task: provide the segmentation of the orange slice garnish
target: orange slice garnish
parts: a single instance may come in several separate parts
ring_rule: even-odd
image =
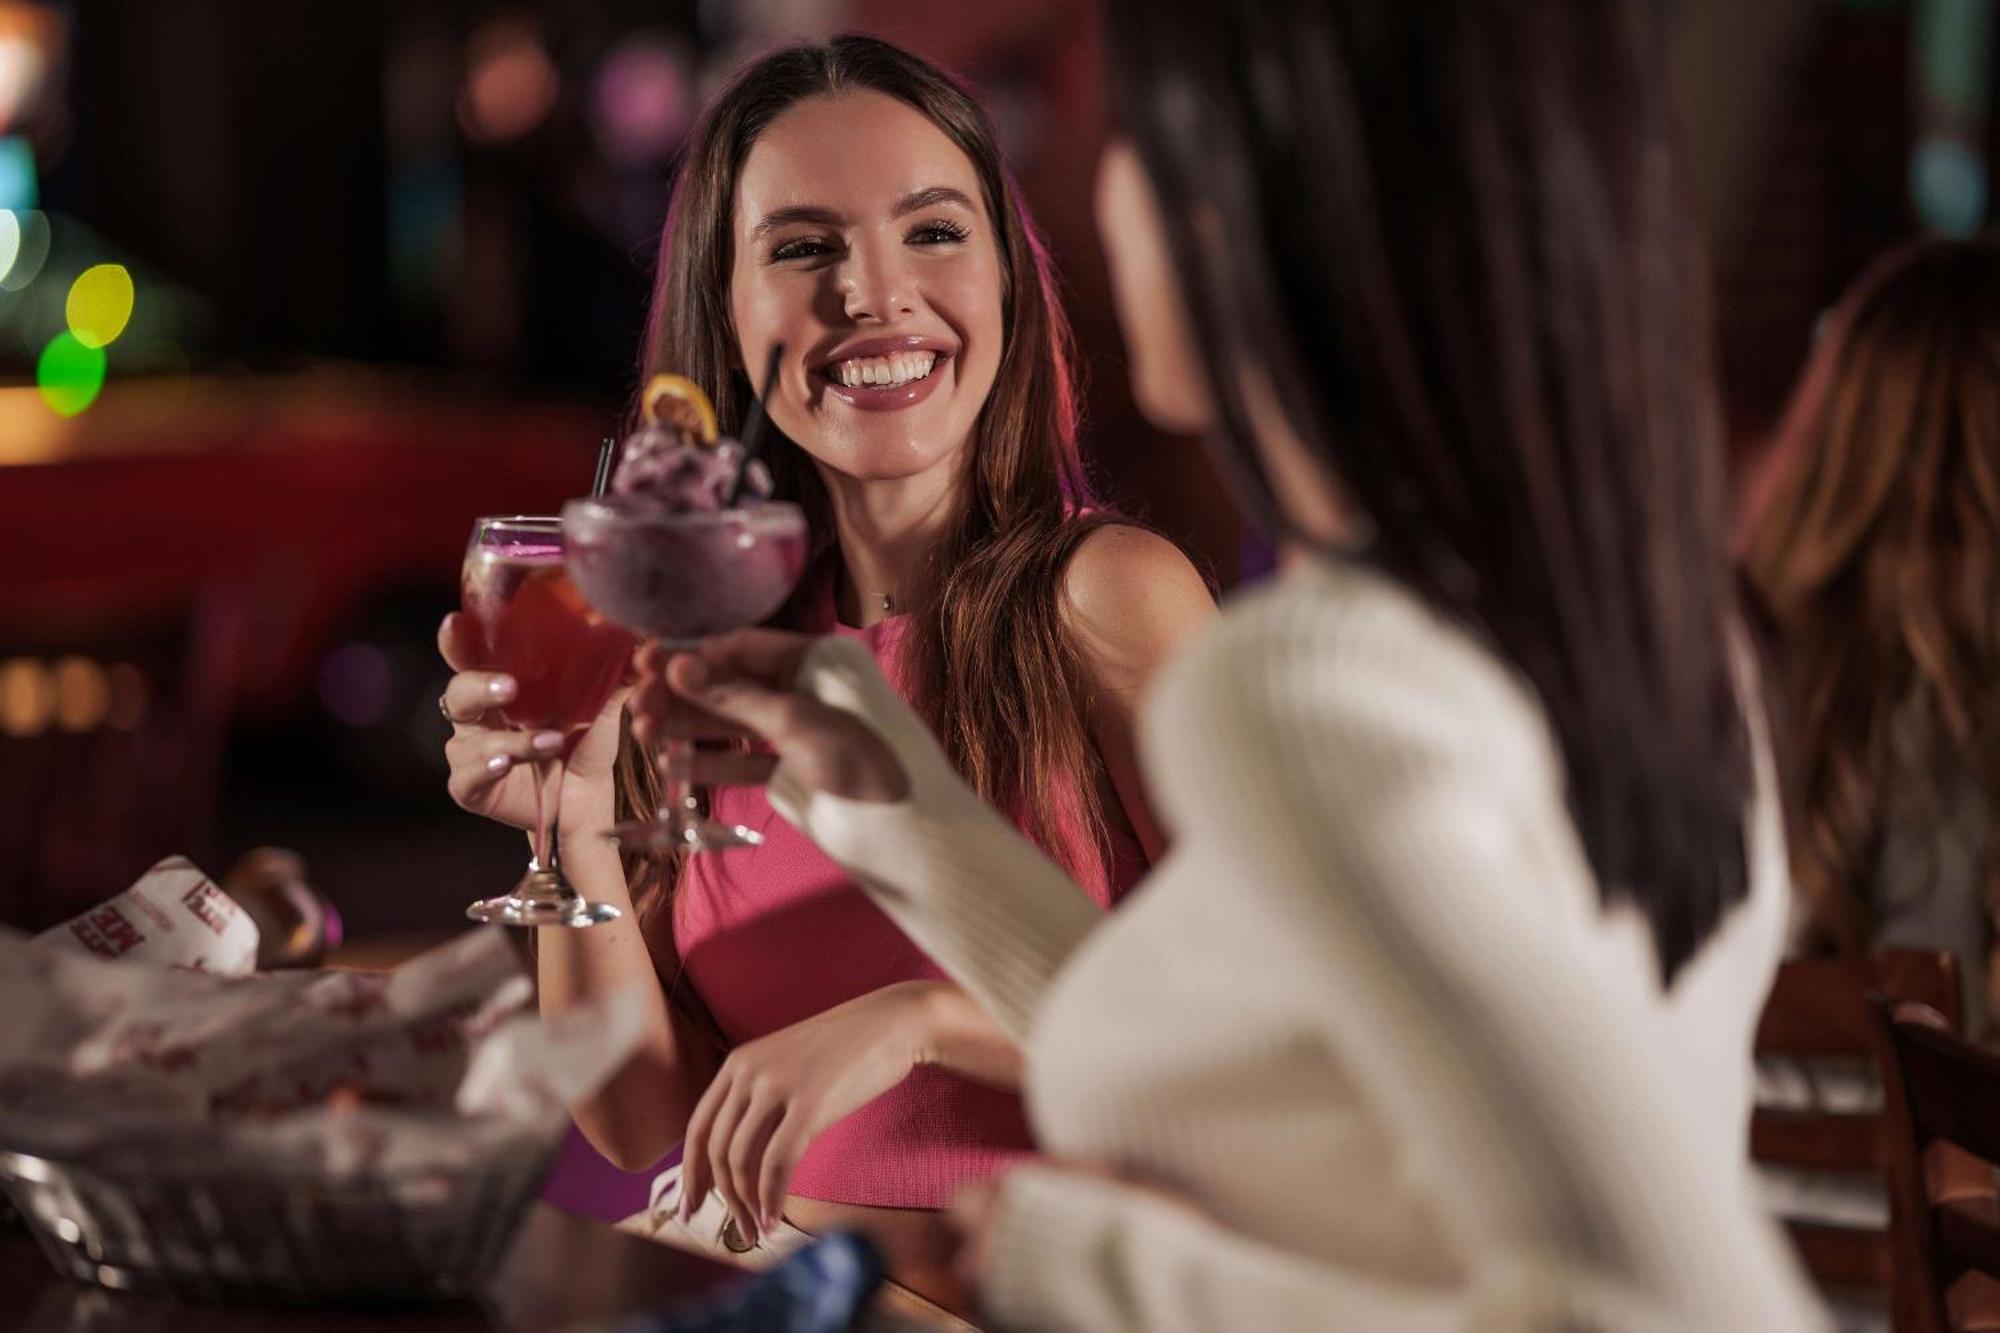
[[[684,376],[662,373],[647,380],[641,399],[642,414],[647,422],[682,432],[702,444],[713,444],[718,434],[717,418],[709,398],[700,387]]]

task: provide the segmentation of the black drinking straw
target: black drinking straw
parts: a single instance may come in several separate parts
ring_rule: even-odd
[[[774,344],[767,359],[767,370],[762,395],[754,397],[739,437],[743,454],[739,469],[725,503],[725,508],[735,508],[740,498],[750,464],[759,457],[768,423],[768,414],[765,404],[774,389],[784,348],[783,344]]]
[[[614,455],[617,443],[615,437],[607,437],[602,442],[596,458],[595,470],[590,494],[593,499],[602,498],[606,493],[611,477]]]

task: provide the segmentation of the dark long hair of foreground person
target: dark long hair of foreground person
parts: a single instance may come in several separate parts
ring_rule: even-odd
[[[1522,0],[1440,6],[1403,0],[1246,0],[1228,5],[1111,0],[1117,112],[1157,186],[1208,364],[1261,368],[1285,419],[1339,480],[1370,533],[1364,557],[1484,638],[1531,683],[1550,717],[1567,771],[1569,805],[1607,904],[1628,899],[1647,918],[1667,983],[1747,892],[1745,821],[1751,782],[1746,727],[1727,646],[1734,609],[1725,551],[1719,431],[1695,223],[1678,169],[1653,6],[1631,0],[1577,6]],[[1215,373],[1223,451],[1246,499],[1274,532],[1286,530],[1235,374]]]

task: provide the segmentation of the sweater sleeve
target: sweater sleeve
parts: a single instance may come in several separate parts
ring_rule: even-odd
[[[1692,1333],[1676,1316],[1589,1271],[1566,1271],[1523,1255],[1518,1262],[1489,1264],[1464,1291],[1424,1288],[1319,1263],[1302,1254],[1244,1238],[1188,1208],[1097,1178],[1028,1165],[1007,1174],[995,1231],[989,1238],[991,1271],[997,1276],[982,1289],[983,1304],[996,1327],[1015,1329],[1147,1330],[1151,1333],[1193,1333],[1236,1328],[1266,1330],[1362,1329],[1387,1333],[1541,1333],[1554,1329],[1585,1329],[1621,1333]],[[1094,1278],[1085,1284],[1059,1280],[1084,1255]]]
[[[1361,634],[1362,643],[1314,640],[1241,656],[1237,672],[1211,674],[1199,714],[1181,717],[1169,738],[1178,771],[1195,776],[1205,818],[1179,824],[1240,868],[1244,910],[1265,914],[1269,955],[1383,1124],[1394,1125],[1406,1173],[1432,1202],[1467,1273],[1452,1290],[1410,1291],[1214,1225],[1149,1196],[1034,1171],[1003,1191],[989,1295],[1000,1327],[1184,1333],[1224,1326],[1275,1330],[1577,1327],[1795,1330],[1821,1326],[1795,1265],[1740,1183],[1740,1144],[1709,1142],[1664,1049],[1657,980],[1627,974],[1575,919],[1576,894],[1595,896],[1565,814],[1551,741],[1532,703],[1495,665],[1444,670]]]
[[[886,741],[905,771],[912,795],[896,803],[852,801],[804,786],[781,765],[768,786],[772,806],[845,869],[921,948],[962,985],[1018,1041],[1023,1041],[1048,983],[1078,944],[1102,919],[1102,911],[1063,871],[964,784],[922,722],[889,685],[866,650],[851,640],[831,636],[814,645],[803,661],[795,689],[860,717]]]

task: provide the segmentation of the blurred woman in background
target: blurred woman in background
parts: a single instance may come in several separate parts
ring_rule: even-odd
[[[1781,680],[1794,773],[1792,871],[1810,913],[1805,948],[1853,954],[1890,946],[1953,950],[1960,959],[1968,1030],[1977,1038],[1993,1030],[1994,924],[2000,889],[1994,834],[2000,809],[2000,243],[1930,240],[1888,256],[1865,276],[1829,319],[1775,445],[1770,499],[1748,518],[1747,570],[1782,642]]]

